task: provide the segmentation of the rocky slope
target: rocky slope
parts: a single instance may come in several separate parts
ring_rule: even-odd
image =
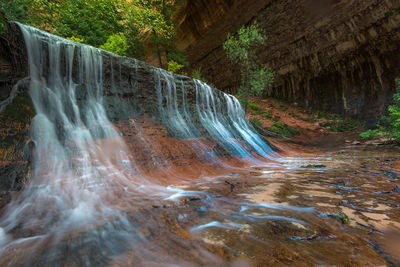
[[[272,68],[276,74],[276,84],[268,91],[269,95],[283,98],[303,106],[346,114],[360,120],[366,121],[369,126],[374,125],[378,116],[390,102],[394,89],[394,78],[400,75],[400,57],[399,53],[400,43],[400,0],[322,0],[237,0],[213,1],[201,0],[187,3],[185,15],[181,23],[182,32],[179,44],[180,48],[187,50],[188,59],[194,69],[201,68],[203,76],[221,89],[233,93],[239,84],[238,69],[227,60],[222,49],[222,44],[229,32],[233,33],[242,25],[257,21],[260,26],[265,29],[269,37],[267,44],[258,51],[260,62]]]

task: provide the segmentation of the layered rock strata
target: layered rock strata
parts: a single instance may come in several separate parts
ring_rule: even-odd
[[[260,63],[268,65],[276,74],[275,85],[266,92],[267,95],[283,98],[303,106],[345,114],[366,122],[368,126],[374,125],[379,116],[391,102],[395,88],[394,83],[395,78],[400,75],[400,0],[367,0],[363,1],[349,0],[286,0],[282,1],[270,0],[259,0],[209,1],[204,0],[197,3],[187,2],[186,12],[181,24],[183,31],[179,43],[180,47],[187,50],[188,59],[194,69],[200,68],[206,79],[213,82],[219,89],[234,93],[240,82],[239,69],[227,59],[222,48],[227,33],[234,33],[243,25],[247,25],[255,21],[266,31],[269,39],[258,52]]]

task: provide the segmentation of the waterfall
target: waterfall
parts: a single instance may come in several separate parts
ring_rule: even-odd
[[[192,110],[188,107],[187,92],[181,80],[180,92],[181,94],[180,98],[177,92],[177,78],[167,71],[158,69],[155,76],[157,89],[159,111],[161,115],[162,120],[175,135],[186,138],[205,135],[208,135],[222,144],[231,151],[239,155],[249,158],[252,157],[245,145],[250,145],[252,149],[267,159],[277,155],[272,150],[260,137],[254,130],[248,121],[244,111],[239,102],[234,96],[220,92],[201,81],[197,80],[193,80],[195,91],[195,97],[196,101]],[[200,133],[199,129],[205,129],[204,133]]]
[[[59,265],[62,244],[74,234],[80,237],[77,246],[95,247],[96,252],[90,258],[80,259],[79,264],[92,265],[105,262],[96,262],[95,257],[108,260],[128,247],[147,259],[151,258],[151,253],[141,248],[138,244],[146,239],[137,234],[137,228],[127,217],[127,212],[133,213],[155,199],[165,199],[177,192],[144,173],[137,156],[141,151],[132,151],[121,132],[115,125],[114,118],[124,113],[124,120],[137,135],[141,146],[150,150],[158,141],[139,133],[144,130],[131,115],[144,116],[150,107],[141,104],[139,99],[135,97],[137,80],[128,85],[121,85],[121,61],[129,61],[135,78],[138,74],[137,62],[115,56],[96,48],[63,39],[31,27],[19,24],[25,40],[29,63],[29,91],[36,113],[31,126],[31,143],[33,143],[31,176],[25,189],[8,206],[0,221],[0,265],[17,264],[26,265],[31,257],[50,266]],[[192,150],[199,161],[230,167],[210,145],[217,143],[235,159],[255,161],[277,156],[254,130],[247,120],[237,98],[221,92],[200,81],[173,75],[163,70],[153,68],[152,72],[154,80],[154,98],[153,102],[154,120],[168,131],[168,137],[179,141]],[[106,93],[104,61],[109,59],[111,87]],[[167,160],[163,160],[151,155],[152,164],[173,164]],[[134,92],[129,100],[122,99],[118,92]]]

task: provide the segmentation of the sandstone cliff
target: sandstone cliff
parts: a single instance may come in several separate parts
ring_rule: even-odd
[[[283,98],[303,106],[346,114],[366,122],[369,126],[374,125],[378,116],[390,102],[394,89],[394,78],[400,75],[400,19],[399,0],[233,0],[225,0],[215,1],[204,0],[200,1],[188,1],[185,14],[181,23],[182,32],[179,42],[179,47],[187,50],[188,59],[193,69],[201,68],[203,76],[224,91],[234,92],[239,83],[238,69],[227,60],[222,49],[222,44],[229,32],[236,32],[240,26],[256,21],[267,32],[269,39],[266,44],[258,53],[261,62],[272,68],[276,74],[276,82],[269,95]]]

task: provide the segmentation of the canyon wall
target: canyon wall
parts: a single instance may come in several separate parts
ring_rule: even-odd
[[[394,83],[395,78],[400,75],[400,0],[240,0],[225,0],[215,1],[204,0],[200,1],[187,1],[186,11],[181,23],[182,32],[178,44],[181,49],[185,49],[192,69],[200,68],[204,77],[222,90],[234,93],[240,82],[240,75],[237,67],[226,59],[222,46],[227,34],[236,32],[242,25],[247,25],[255,21],[266,31],[269,38],[264,47],[259,49],[258,54],[261,63],[271,68],[275,73],[275,85],[266,92],[271,96],[282,98],[302,106],[345,114],[366,122],[366,126],[373,126],[379,116],[391,102],[395,90]]]

